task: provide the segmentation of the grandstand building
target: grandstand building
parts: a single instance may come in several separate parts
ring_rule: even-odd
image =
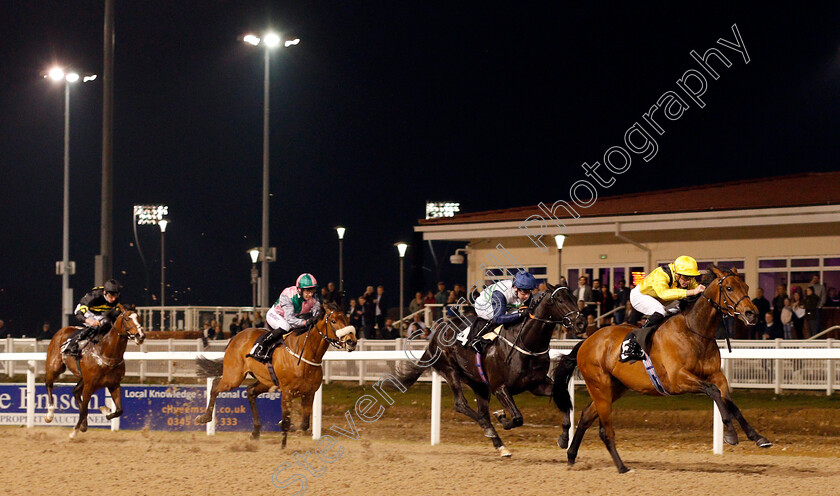
[[[504,268],[519,266],[529,269],[538,277],[556,283],[562,273],[574,289],[579,275],[600,279],[603,285],[612,289],[624,278],[629,287],[633,280],[683,254],[694,256],[703,268],[713,263],[738,268],[751,288],[762,287],[768,300],[772,300],[776,285],[807,286],[816,274],[827,288],[840,288],[840,172],[827,173],[809,173],[598,198],[588,206],[563,202],[499,210],[457,214],[452,217],[421,220],[415,230],[422,233],[424,240],[451,240],[467,242],[467,285],[486,284],[503,276]],[[554,237],[559,233],[566,236],[561,250],[557,248]]]

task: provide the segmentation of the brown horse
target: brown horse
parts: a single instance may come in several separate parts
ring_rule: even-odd
[[[720,351],[714,337],[723,314],[742,319],[748,326],[757,323],[757,309],[748,296],[748,288],[735,269],[723,270],[713,266],[704,278],[705,290],[689,309],[664,321],[653,335],[650,357],[666,394],[702,393],[708,395],[718,407],[725,427],[725,441],[730,444],[737,444],[738,438],[732,421],[733,417],[738,421],[746,435],[760,447],[768,447],[772,444],[753,429],[730,398],[728,381],[721,371]],[[582,411],[576,432],[567,453],[569,464],[574,464],[583,435],[596,419],[600,419],[600,435],[620,473],[629,471],[617,453],[611,415],[612,404],[628,389],[650,395],[660,395],[647,375],[643,362],[619,363],[620,345],[632,326],[622,325],[602,328],[577,345],[570,354],[563,358],[555,371],[553,397],[559,409],[568,411],[572,405],[566,386],[577,365],[593,401]],[[563,449],[568,443],[568,428],[565,428],[557,444]]]
[[[548,375],[550,364],[549,352],[551,336],[557,324],[583,333],[585,323],[568,288],[549,286],[547,291],[531,296],[528,317],[521,322],[505,326],[498,337],[489,348],[483,361],[484,379],[478,368],[475,352],[455,343],[455,335],[471,323],[464,317],[441,322],[435,326],[435,334],[420,360],[401,361],[397,371],[398,382],[409,388],[430,365],[444,377],[453,393],[455,410],[476,421],[502,457],[509,457],[513,454],[503,443],[491,421],[489,406],[491,394],[497,398],[504,409],[493,414],[506,430],[521,426],[524,420],[513,396],[527,391],[540,396],[551,396],[553,383]],[[464,383],[474,391],[476,398],[476,410],[471,408],[463,393]],[[564,425],[570,426],[569,409],[564,410]]]
[[[300,430],[306,431],[309,427],[314,395],[321,385],[323,376],[322,359],[330,345],[352,351],[356,348],[355,330],[344,313],[334,304],[326,304],[321,318],[309,331],[301,334],[292,333],[286,336],[284,346],[279,346],[273,351],[272,362],[282,394],[282,447],[286,446],[287,434],[291,427],[290,418],[291,399],[301,397],[303,419]],[[200,357],[196,359],[199,375],[216,378],[213,383],[209,402],[205,413],[194,418],[196,423],[206,423],[212,421],[215,402],[218,394],[238,387],[249,372],[258,380],[246,389],[254,424],[251,439],[259,439],[261,423],[256,403],[257,396],[273,388],[274,384],[267,365],[250,357],[246,357],[257,339],[266,330],[250,328],[240,332],[230,340],[222,360],[215,361]]]
[[[49,344],[47,353],[45,382],[49,401],[48,412],[45,417],[46,422],[52,422],[55,409],[52,392],[56,379],[66,370],[80,378],[73,391],[79,410],[79,419],[74,429],[70,434],[70,438],[75,438],[79,431],[86,432],[89,400],[94,393],[101,388],[108,387],[116,409],[110,413],[105,406],[100,408],[109,420],[120,416],[123,412],[121,404],[121,381],[125,374],[125,364],[123,357],[129,337],[139,345],[145,340],[145,334],[137,314],[133,309],[125,308],[111,328],[96,344],[88,344],[82,351],[82,356],[78,361],[74,358],[60,354],[61,345],[73,333],[79,331],[80,327],[65,327],[56,332]]]

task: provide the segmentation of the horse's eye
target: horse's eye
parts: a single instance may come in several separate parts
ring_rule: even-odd
[[[331,324],[335,324],[336,322],[337,321],[333,319],[331,320],[330,321]]]
[[[726,290],[731,292],[732,291],[732,287],[731,286],[727,286],[726,289]]]

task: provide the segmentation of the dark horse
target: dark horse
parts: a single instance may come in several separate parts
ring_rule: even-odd
[[[292,333],[285,336],[285,345],[276,347],[272,355],[272,362],[282,394],[282,448],[286,446],[287,434],[291,427],[290,419],[291,399],[301,396],[302,410],[302,421],[301,430],[306,431],[309,427],[314,396],[321,385],[323,376],[322,359],[330,345],[353,351],[356,345],[355,329],[351,326],[345,314],[335,304],[326,304],[323,315],[309,331],[301,334]],[[196,423],[206,423],[212,421],[215,402],[218,394],[238,387],[249,372],[258,380],[246,388],[254,424],[251,438],[257,440],[260,436],[261,423],[256,403],[257,396],[275,387],[267,365],[250,357],[246,357],[257,339],[266,330],[251,328],[240,332],[230,340],[222,360],[215,361],[200,357],[196,359],[199,375],[216,378],[213,383],[209,402],[205,413],[194,418]]]
[[[82,357],[78,361],[74,358],[60,354],[61,345],[71,334],[81,329],[77,327],[65,327],[56,332],[49,344],[47,353],[45,382],[49,403],[45,421],[50,423],[54,416],[55,408],[52,391],[56,379],[66,370],[80,378],[73,391],[79,410],[79,419],[74,429],[70,434],[70,438],[75,438],[78,432],[87,430],[87,419],[89,400],[96,391],[104,387],[108,388],[116,409],[110,413],[104,405],[100,408],[109,420],[120,416],[123,412],[121,404],[121,381],[125,374],[125,364],[123,357],[129,337],[138,345],[144,341],[145,334],[135,309],[126,307],[119,315],[109,331],[95,344],[88,344],[82,351]]]
[[[527,390],[538,396],[550,396],[553,382],[548,374],[550,364],[549,343],[556,323],[583,333],[585,324],[567,287],[548,287],[547,291],[532,296],[528,316],[524,321],[504,327],[500,335],[487,350],[483,365],[488,384],[483,381],[479,373],[474,352],[455,343],[455,337],[461,329],[470,324],[464,317],[460,323],[453,320],[441,322],[437,325],[431,342],[418,362],[402,361],[397,372],[398,380],[407,387],[411,386],[429,365],[444,376],[454,395],[455,410],[466,415],[477,422],[502,456],[512,456],[511,451],[506,448],[492,424],[489,413],[490,394],[494,394],[505,410],[494,413],[506,430],[523,425],[523,417],[512,397]],[[462,389],[463,382],[476,393],[477,411],[469,407]],[[571,424],[567,409],[563,424]]]
[[[713,266],[704,277],[705,290],[689,309],[666,320],[653,335],[650,358],[667,394],[702,393],[708,395],[718,407],[725,427],[725,442],[734,445],[739,441],[731,419],[736,418],[747,437],[761,447],[768,447],[772,444],[752,428],[730,398],[728,382],[721,370],[721,356],[714,335],[723,314],[742,319],[748,326],[757,322],[757,309],[748,296],[748,288],[735,269],[723,270]],[[643,362],[619,363],[620,346],[631,325],[603,327],[576,346],[569,355],[563,357],[554,374],[554,400],[561,410],[568,411],[572,405],[566,388],[576,366],[580,369],[592,401],[581,413],[579,424],[567,453],[569,464],[574,464],[582,438],[587,429],[596,419],[600,419],[600,435],[621,474],[628,471],[617,453],[611,415],[611,405],[628,389],[650,395],[659,395],[645,371]],[[564,426],[564,431],[557,443],[562,449],[568,445],[568,427]]]

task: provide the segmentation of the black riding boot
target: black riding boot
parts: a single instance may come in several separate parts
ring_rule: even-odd
[[[492,324],[492,321],[486,321],[480,318],[477,318],[471,327],[467,342],[467,346],[479,354],[483,354],[490,343],[490,341],[483,338],[482,336]]]
[[[632,333],[622,342],[620,356],[620,362],[625,362],[645,359],[644,358],[644,353],[640,344],[636,341],[636,337],[634,333]],[[649,336],[665,318],[665,316],[659,313],[655,313],[649,316],[642,329],[649,329],[645,335]]]
[[[81,347],[96,334],[96,329],[91,327],[84,327],[75,337],[71,336],[64,344],[61,350],[61,353],[75,357],[79,357],[81,354]]]
[[[252,349],[245,357],[251,357],[261,362],[266,363],[270,361],[270,351],[275,347],[275,343],[278,346],[283,343],[283,339],[284,331],[269,331],[258,338]]]

